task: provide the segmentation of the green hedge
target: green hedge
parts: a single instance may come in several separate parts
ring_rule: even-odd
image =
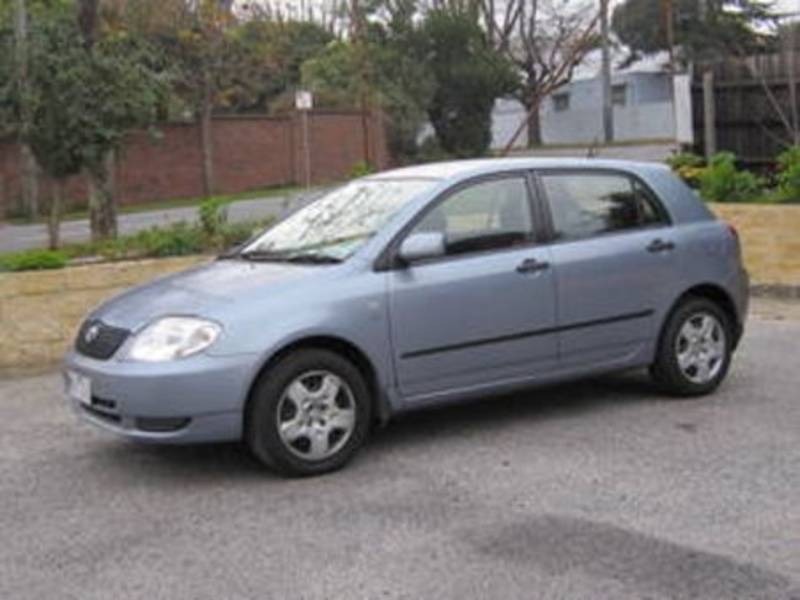
[[[0,271],[16,271],[35,270],[56,269],[63,268],[68,262],[68,257],[64,252],[49,250],[36,249],[1,255],[0,256]]]

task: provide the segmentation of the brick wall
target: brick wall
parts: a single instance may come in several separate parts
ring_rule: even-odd
[[[305,182],[302,127],[296,115],[275,118],[259,116],[218,117],[213,122],[214,168],[218,193],[233,193],[265,187]],[[202,160],[199,129],[195,124],[167,124],[159,127],[160,135],[157,139],[143,132],[132,133],[119,156],[116,173],[120,204],[134,204],[173,198],[201,196],[203,192]],[[364,134],[360,112],[315,112],[309,116],[309,136],[312,162],[311,179],[313,183],[322,183],[346,177],[353,165],[364,159]],[[13,140],[0,141],[0,217],[13,209],[20,197],[19,150]],[[389,162],[382,122],[376,113],[367,119],[368,150],[372,164],[384,169]],[[88,194],[84,177],[74,177],[68,183],[66,195],[73,206],[84,203]],[[49,186],[42,180],[41,191],[44,198],[49,192]]]

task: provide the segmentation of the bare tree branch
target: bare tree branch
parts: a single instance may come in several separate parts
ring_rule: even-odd
[[[516,97],[526,109],[527,113],[504,153],[509,151],[525,127],[535,123],[535,127],[529,129],[529,145],[539,142],[538,135],[538,111],[542,99],[571,80],[575,69],[596,45],[599,14],[596,7],[590,2],[575,3],[573,7],[567,8],[566,3],[555,0],[482,0],[481,5],[489,40],[493,47],[504,54],[517,66],[523,77],[523,84]]]

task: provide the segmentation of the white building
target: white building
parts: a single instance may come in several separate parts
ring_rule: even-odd
[[[614,140],[620,142],[651,141],[668,141],[692,142],[691,110],[691,97],[688,76],[676,76],[673,86],[670,81],[670,75],[663,72],[633,71],[614,74],[612,81],[612,101],[614,117]],[[545,100],[540,108],[540,115],[543,145],[597,144],[603,141],[602,81],[598,76],[574,81],[562,87]],[[498,100],[493,115],[493,149],[504,148],[525,117],[524,108],[514,100]],[[527,132],[525,129],[515,143],[515,147],[527,147]]]

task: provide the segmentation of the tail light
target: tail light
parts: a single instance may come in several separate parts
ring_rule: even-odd
[[[729,230],[733,237],[738,244],[739,241],[739,235],[738,231],[735,226],[729,223],[726,223]]]

